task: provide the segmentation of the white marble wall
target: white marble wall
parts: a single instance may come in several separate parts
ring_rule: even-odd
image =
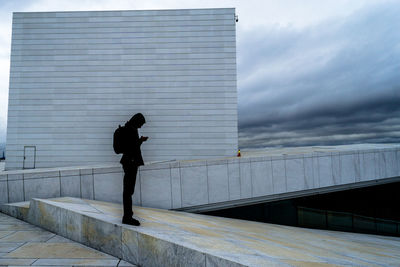
[[[235,8],[212,9],[105,11],[77,12],[17,12],[13,14],[13,28],[11,53],[6,158],[6,170],[22,169],[24,165],[24,146],[36,146],[36,168],[45,168],[91,164],[118,163],[120,157],[112,150],[112,134],[119,124],[123,124],[139,111],[145,115],[147,123],[140,131],[142,135],[151,137],[142,147],[144,157],[150,161],[201,159],[232,156],[238,151],[236,69],[236,23],[234,19]]]
[[[376,149],[335,152],[329,153],[323,152],[292,155],[270,156],[243,158],[218,159],[199,161],[181,161],[152,164],[140,167],[138,174],[133,202],[137,205],[168,209],[175,209],[216,204],[220,205],[259,200],[263,198],[278,199],[286,194],[307,193],[322,189],[327,190],[345,186],[353,187],[370,185],[371,181],[378,182],[384,179],[396,180],[400,175],[400,148],[396,147],[389,149]],[[122,188],[123,172],[120,166],[72,169],[65,168],[57,170],[53,169],[42,171],[15,171],[3,172],[0,176],[0,202],[15,202],[28,200],[34,197],[39,198],[47,198],[63,196],[71,196],[120,203],[122,199]]]

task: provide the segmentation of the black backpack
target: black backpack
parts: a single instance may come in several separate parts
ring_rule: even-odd
[[[115,131],[113,137],[113,148],[115,153],[118,154],[124,153],[124,149],[126,148],[126,127],[124,126],[119,125],[119,126]]]

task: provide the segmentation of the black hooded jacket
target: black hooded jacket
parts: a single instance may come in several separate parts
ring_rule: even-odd
[[[141,146],[142,142],[139,137],[138,132],[139,127],[145,123],[144,118],[142,114],[139,113],[135,115],[125,124],[127,137],[127,147],[124,152],[120,162],[122,164],[128,164],[133,163],[137,166],[145,165],[142,158],[140,146]]]

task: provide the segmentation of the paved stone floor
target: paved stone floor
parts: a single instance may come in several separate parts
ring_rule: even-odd
[[[98,251],[37,227],[4,214],[0,212],[0,266],[81,266],[135,266],[102,252]]]

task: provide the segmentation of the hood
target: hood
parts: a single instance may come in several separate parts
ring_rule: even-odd
[[[138,128],[145,123],[145,119],[142,113],[137,113],[124,125],[127,126],[135,128]]]

